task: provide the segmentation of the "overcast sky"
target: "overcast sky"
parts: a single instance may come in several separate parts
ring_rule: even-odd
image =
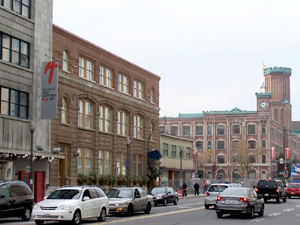
[[[176,116],[180,113],[199,113],[212,110],[231,110],[235,107],[245,110],[256,110],[256,98],[255,93],[259,91],[264,79],[262,72],[262,61],[268,67],[279,66],[292,68],[291,88],[292,120],[300,121],[300,0],[294,0],[187,0],[54,0],[54,24],[59,26],[111,52],[160,76],[160,116]]]

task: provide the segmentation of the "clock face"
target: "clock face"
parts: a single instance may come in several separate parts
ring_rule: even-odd
[[[260,101],[259,106],[261,109],[266,109],[268,106],[267,102],[265,101]]]

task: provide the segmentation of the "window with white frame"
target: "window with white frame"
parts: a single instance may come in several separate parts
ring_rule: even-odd
[[[247,127],[247,134],[250,135],[255,135],[256,133],[256,125],[254,124],[249,124]]]
[[[253,150],[256,149],[256,141],[254,140],[249,140],[248,143],[248,148],[249,150]]]
[[[196,145],[197,150],[203,150],[203,148],[204,150],[203,141],[198,141],[197,140]]]
[[[191,158],[191,148],[190,147],[186,147],[186,158],[189,159]]]
[[[212,135],[212,127],[213,126],[209,125],[207,127],[207,135],[210,136]]]
[[[159,129],[159,133],[165,133],[165,128],[166,130],[165,126],[160,126]]]
[[[225,141],[221,140],[218,140],[217,143],[217,150],[224,150],[225,148]]]
[[[188,125],[184,125],[183,128],[183,136],[190,136],[191,134],[190,130],[190,126]]]
[[[112,132],[112,122],[113,112],[111,108],[105,105],[100,105],[99,108],[99,130],[103,132]]]
[[[267,162],[266,157],[266,155],[262,155],[262,163],[265,164]]]
[[[262,140],[262,149],[266,149],[267,145],[266,147],[266,140]]]
[[[267,179],[266,172],[264,171],[262,171],[261,175],[261,179],[266,180]]]
[[[98,154],[98,175],[106,175],[111,174],[112,162],[112,153],[108,151],[99,151]]]
[[[164,156],[168,156],[168,144],[167,143],[163,143],[163,154]]]
[[[133,163],[133,176],[142,176],[143,174],[143,156],[139,155],[133,155],[132,157],[133,161],[132,159]]]
[[[150,140],[153,141],[154,141],[154,125],[151,121],[150,126],[150,133],[151,137]]]
[[[249,155],[248,158],[249,162],[252,163],[256,163],[256,159],[255,155]]]
[[[110,68],[106,66],[102,65],[100,65],[99,68],[99,81],[100,85],[103,85],[107,87],[112,88],[113,86],[113,70]]]
[[[117,154],[117,158],[116,163],[117,161],[116,168],[116,174],[119,175],[126,175],[126,171],[127,159],[127,155],[124,153],[120,153],[119,151]]]
[[[78,148],[78,151],[79,155],[77,158],[77,174],[82,174],[89,175],[91,172],[92,174],[92,158],[93,154],[91,149],[85,148]]]
[[[144,99],[144,86],[142,82],[138,81],[134,81],[133,84],[133,96],[137,98]]]
[[[212,149],[212,141],[207,141],[207,149]]]
[[[177,146],[176,145],[172,145],[172,157],[175,158],[176,158],[177,148]]]
[[[64,50],[63,53],[63,69],[62,67],[63,71],[69,71],[69,54],[67,50]]]
[[[241,146],[241,142],[237,140],[233,140],[232,143],[232,150],[238,150]]]
[[[129,130],[128,132],[129,122],[129,115],[126,111],[120,110],[118,112],[118,118],[117,129],[117,133],[120,135],[128,136]]]
[[[150,91],[150,102],[153,103],[154,103],[154,88],[151,88]]]
[[[78,119],[78,123],[79,127],[89,128],[93,128],[93,107],[92,103],[85,99],[81,100],[79,100],[79,104]]]
[[[171,135],[174,136],[178,136],[178,126],[171,126]]]
[[[67,124],[68,122],[69,113],[68,104],[68,99],[65,97],[63,97],[62,101],[62,105],[61,118],[61,122]]]
[[[203,126],[199,125],[198,124],[195,128],[195,135],[203,136]]]
[[[232,135],[239,135],[241,132],[240,125],[239,124],[235,124],[233,125],[232,126]]]
[[[144,132],[144,119],[141,115],[137,114],[138,115],[134,115],[134,138],[138,138],[143,139],[144,135],[143,136]]]
[[[217,135],[225,135],[225,126],[223,125],[217,125]]]
[[[220,164],[225,164],[225,156],[223,155],[218,155],[217,158],[217,163]]]
[[[118,91],[123,92],[121,93],[129,94],[129,77],[122,73],[119,73],[118,76]]]
[[[79,77],[84,78],[91,81],[94,81],[94,65],[92,61],[86,58],[80,57],[79,60]]]

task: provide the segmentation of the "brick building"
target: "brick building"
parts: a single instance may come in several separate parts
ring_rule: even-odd
[[[295,134],[291,132],[291,115],[290,84],[291,68],[275,67],[264,69],[265,85],[264,90],[260,93],[256,93],[257,102],[255,111],[246,111],[235,108],[229,111],[204,111],[201,113],[181,114],[177,117],[168,117],[160,119],[160,132],[164,132],[176,136],[194,139],[194,157],[196,157],[198,162],[198,174],[200,178],[210,178],[215,179],[220,178],[223,180],[228,179],[233,182],[243,179],[253,181],[270,177],[277,177],[282,175],[277,163],[280,158],[284,158],[285,148],[289,148],[291,160],[284,162],[299,161],[300,157],[300,140]],[[241,165],[236,164],[237,151],[237,144],[244,146],[242,154],[244,154],[251,159],[251,169],[243,171]],[[271,159],[271,149],[273,146],[275,150],[275,160]]]
[[[149,150],[159,148],[158,120],[159,116],[159,83],[160,77],[69,32],[57,26],[53,26],[53,59],[59,63],[58,119],[52,120],[51,133],[51,140],[52,148],[60,148],[60,154],[65,158],[51,162],[50,171],[50,185],[51,189],[64,184],[77,184],[77,175],[94,173],[98,175],[117,174],[126,175],[127,143],[127,137],[132,137],[129,145],[130,155],[131,175],[146,175],[148,170],[148,161],[147,154]]]

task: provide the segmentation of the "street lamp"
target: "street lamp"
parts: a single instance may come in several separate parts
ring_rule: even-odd
[[[184,147],[180,146],[180,187],[182,184],[182,180],[183,182],[182,175],[182,164],[183,152],[183,148]]]
[[[131,186],[130,185],[129,180],[129,176],[130,172],[129,174],[130,169],[129,156],[129,147],[131,140],[129,135],[127,138],[127,163],[126,167],[127,173],[127,187]]]
[[[33,192],[33,137],[34,131],[36,127],[33,121],[31,121],[30,125],[31,141],[31,147],[30,151],[31,149],[30,158],[30,187]]]

